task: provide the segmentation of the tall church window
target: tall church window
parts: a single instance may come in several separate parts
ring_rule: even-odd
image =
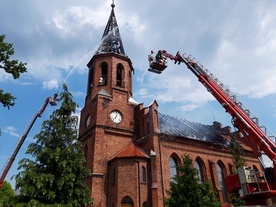
[[[172,182],[173,180],[173,179],[177,174],[177,169],[176,168],[177,164],[175,159],[171,156],[169,160],[170,170],[170,178]]]
[[[101,66],[101,76],[99,81],[99,85],[107,85],[108,81],[108,67],[107,63],[102,63]]]
[[[228,197],[226,187],[224,180],[224,175],[225,175],[224,171],[224,167],[222,163],[220,162],[218,162],[216,166],[218,179],[219,184],[221,192],[222,192],[223,200],[223,202],[228,202]]]
[[[201,164],[197,159],[194,164],[194,166],[197,172],[197,175],[198,183],[200,183],[200,184],[204,182],[203,177],[203,172]]]
[[[116,74],[116,86],[124,87],[123,86],[123,75],[124,71],[123,66],[119,64],[117,67]]]
[[[87,89],[87,93],[89,93],[90,92],[93,85],[94,74],[94,70],[92,66],[91,68],[89,68],[88,82]]]
[[[142,207],[147,207],[146,202],[143,202]]]
[[[146,183],[147,182],[146,169],[143,165],[141,168],[141,182]]]
[[[194,166],[197,171],[198,181],[199,183],[203,183],[206,179],[206,167],[203,160],[199,157],[197,157],[195,161]]]

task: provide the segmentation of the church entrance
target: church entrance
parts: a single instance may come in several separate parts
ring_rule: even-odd
[[[134,207],[134,204],[132,199],[128,196],[124,197],[121,203],[121,207]]]

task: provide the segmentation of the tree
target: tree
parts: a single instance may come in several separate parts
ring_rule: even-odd
[[[238,168],[246,165],[245,156],[242,146],[239,143],[236,137],[237,133],[233,133],[231,136],[231,141],[230,150],[233,157],[234,164],[234,168],[232,169],[232,173],[237,173],[237,170]]]
[[[230,150],[233,157],[234,164],[234,168],[232,168],[232,172],[233,174],[237,173],[237,170],[238,168],[246,165],[245,156],[242,146],[239,143],[236,137],[238,133],[236,132],[231,135],[231,141]],[[245,205],[245,201],[241,198],[239,192],[237,191],[235,192],[230,193],[231,203],[235,206],[241,206]]]
[[[19,62],[18,60],[12,60],[10,59],[14,52],[13,44],[4,42],[5,36],[6,35],[0,35],[0,68],[5,70],[5,72],[11,74],[15,80],[19,78],[21,73],[23,73],[27,72],[26,65],[26,63]],[[1,88],[0,91],[0,101],[4,107],[10,108],[10,107],[14,105],[14,102],[16,98],[10,93],[5,93]]]
[[[172,182],[170,182],[170,190],[167,192],[170,197],[165,199],[165,206],[170,207],[207,207],[205,206],[212,207],[219,207],[220,203],[217,198],[214,191],[213,191],[211,183],[205,182],[201,184],[198,182],[196,169],[192,167],[192,161],[189,156],[190,155],[186,155],[182,158],[183,162],[183,165],[178,165],[177,168],[179,174],[175,176]]]
[[[10,184],[6,181],[4,181],[1,188],[0,189],[0,207],[2,207],[6,206],[10,204],[10,201],[14,196],[15,195],[13,190]]]
[[[36,142],[29,145],[26,153],[31,155],[34,160],[23,158],[19,163],[19,170],[22,169],[23,171],[16,175],[16,188],[20,188],[21,193],[24,197],[24,202],[33,203],[33,206],[44,206],[58,204],[58,206],[70,206],[75,207],[84,206],[91,203],[92,201],[88,187],[83,184],[84,178],[91,174],[84,164],[85,160],[84,155],[81,149],[81,144],[77,140],[78,133],[77,128],[78,120],[77,116],[71,116],[75,113],[77,105],[72,99],[72,95],[68,91],[67,87],[63,85],[64,92],[60,94],[61,105],[59,109],[55,110],[48,120],[44,121],[40,133],[35,136]]]

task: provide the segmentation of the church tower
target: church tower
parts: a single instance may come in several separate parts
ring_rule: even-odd
[[[84,180],[91,190],[91,196],[94,200],[94,206],[100,207],[113,206],[121,206],[121,203],[131,206],[138,201],[135,199],[137,192],[134,192],[131,200],[127,190],[134,180],[130,179],[128,183],[122,181],[118,181],[120,177],[125,177],[124,173],[130,176],[133,173],[137,174],[137,169],[135,168],[137,161],[131,158],[131,163],[123,162],[129,170],[121,169],[120,160],[134,157],[143,159],[147,159],[147,155],[134,146],[133,142],[134,136],[134,109],[137,104],[132,97],[132,74],[134,70],[131,61],[125,53],[114,11],[115,6],[113,2],[111,13],[104,31],[100,45],[98,49],[87,65],[89,69],[88,77],[87,90],[84,107],[81,112],[79,138],[82,144],[86,160],[86,166],[91,172],[91,176]],[[118,192],[120,188],[123,192]]]

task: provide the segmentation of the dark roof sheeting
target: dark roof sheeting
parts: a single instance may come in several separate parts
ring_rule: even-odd
[[[120,34],[119,29],[115,15],[114,10],[114,8],[112,8],[110,16],[106,26],[102,37],[102,41],[97,51],[96,50],[96,54],[109,53],[115,53],[120,54],[126,56],[124,50],[123,45]]]
[[[182,137],[208,142],[219,145],[228,146],[226,147],[230,146],[230,142],[222,136],[226,134],[224,131],[209,125],[205,125],[198,123],[188,121],[184,119],[179,119],[168,115],[160,114],[159,112],[160,133],[161,133],[174,136]]]

